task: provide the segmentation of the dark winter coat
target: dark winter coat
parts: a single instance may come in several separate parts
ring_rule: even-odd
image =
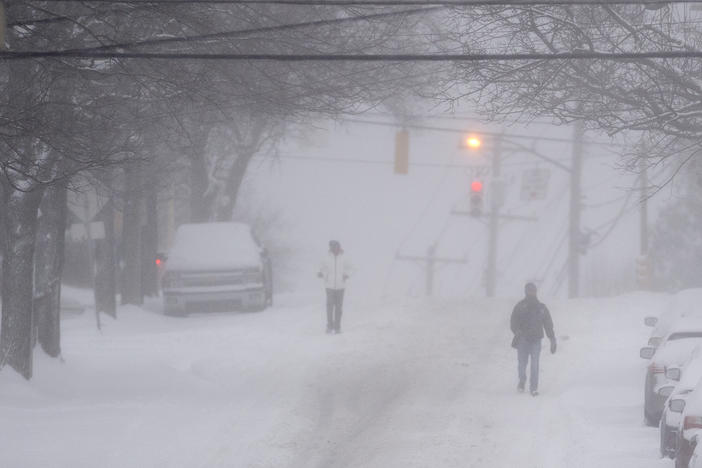
[[[511,317],[511,330],[515,335],[515,339],[524,339],[528,341],[534,341],[541,340],[544,336],[544,330],[549,339],[554,339],[553,322],[548,308],[535,297],[527,296],[514,307]]]

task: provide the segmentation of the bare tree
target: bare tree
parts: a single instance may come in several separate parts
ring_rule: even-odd
[[[637,59],[623,60],[563,60],[493,61],[456,65],[453,76],[444,84],[445,97],[450,99],[473,98],[492,115],[503,118],[531,118],[542,115],[552,116],[564,122],[581,120],[612,135],[629,131],[645,132],[660,140],[661,147],[680,141],[697,141],[702,128],[701,85],[702,67],[697,59]],[[458,48],[467,53],[517,53],[686,51],[697,50],[702,42],[702,30],[694,26],[696,13],[687,5],[672,5],[653,11],[637,5],[600,5],[596,6],[557,6],[491,7],[468,12],[456,11],[442,19],[460,32],[444,35],[443,48]],[[456,89],[456,82],[466,83],[460,91]],[[666,157],[665,152],[650,157]]]
[[[153,201],[156,192],[140,190],[148,183],[142,170],[158,170],[166,160],[156,150],[168,144],[184,148],[194,193],[193,212],[208,219],[230,219],[249,161],[261,148],[274,146],[288,120],[302,121],[309,115],[360,111],[372,107],[397,94],[398,81],[406,89],[427,83],[426,74],[416,72],[411,64],[317,64],[301,67],[294,64],[119,60],[41,59],[4,62],[0,75],[0,183],[3,189],[3,312],[0,339],[0,363],[7,363],[29,379],[32,373],[32,336],[39,323],[42,347],[53,356],[60,353],[58,314],[60,290],[56,290],[61,273],[63,195],[72,178],[95,169],[117,167],[125,173],[122,189],[125,224],[122,241],[125,267],[122,302],[141,303],[144,291],[143,278],[156,233],[142,229],[142,207],[147,199]],[[253,51],[285,53],[339,51],[352,53],[393,51],[406,44],[407,40],[396,34],[416,21],[412,13],[393,10],[383,16],[367,10],[320,6],[301,9],[276,5],[132,5],[100,5],[7,1],[8,43],[10,50],[67,49],[173,51]],[[214,157],[205,154],[213,129],[223,129],[234,137],[232,148]],[[36,269],[36,253],[47,268]],[[44,206],[41,223],[38,214],[43,199]],[[109,255],[97,257],[109,265]],[[310,14],[320,19],[310,25]]]

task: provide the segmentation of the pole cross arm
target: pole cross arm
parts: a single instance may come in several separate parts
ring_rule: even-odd
[[[409,261],[424,262],[431,261],[439,263],[452,263],[463,264],[468,263],[467,258],[460,259],[437,257],[418,256],[404,255],[397,255],[396,259],[400,260]]]

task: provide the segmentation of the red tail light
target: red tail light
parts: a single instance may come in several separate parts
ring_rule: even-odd
[[[652,374],[665,373],[665,367],[663,366],[656,366],[655,363],[652,363],[649,367],[649,369]]]
[[[697,428],[702,429],[702,417],[700,416],[686,416],[684,419],[684,430],[695,428]]]

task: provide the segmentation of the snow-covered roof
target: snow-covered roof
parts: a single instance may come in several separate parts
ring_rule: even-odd
[[[658,321],[651,333],[651,337],[662,337],[667,335],[671,329],[681,317],[698,317],[702,318],[702,288],[697,288],[693,289],[688,289],[680,291],[670,298],[670,306],[658,316]]]
[[[682,316],[702,316],[702,288],[695,288],[693,289],[688,289],[680,291],[673,296],[672,300],[672,309]]]
[[[176,233],[173,246],[170,252],[164,268],[168,271],[219,271],[246,268],[257,268],[261,266],[260,249],[253,237],[249,226],[242,223],[204,223],[200,224],[185,224],[180,226]]]
[[[690,332],[692,333],[697,332],[702,333],[702,318],[698,317],[689,317],[681,317],[673,323],[669,329],[668,333],[665,337],[669,337],[675,334]]]
[[[655,327],[651,333],[651,337],[661,337],[665,336],[668,332],[670,328],[680,316],[680,313],[675,309],[671,308],[666,310],[658,317],[658,321]]]
[[[702,416],[702,379],[697,382],[697,383],[693,391],[688,395],[685,406],[684,415],[698,415]]]
[[[683,367],[680,380],[677,386],[681,389],[693,389],[702,377],[702,360],[699,356],[699,352],[702,348],[699,344],[692,352],[692,357],[688,360],[687,364]]]
[[[687,360],[691,353],[697,345],[702,343],[702,337],[695,338],[686,338],[672,341],[668,341],[659,347],[652,359],[652,363],[658,366],[679,366]]]

